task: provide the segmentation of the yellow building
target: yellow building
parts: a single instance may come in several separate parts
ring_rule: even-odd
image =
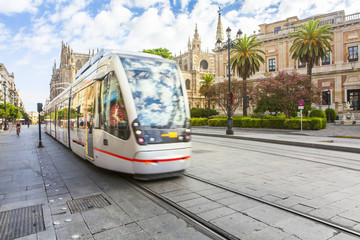
[[[250,82],[255,82],[267,73],[272,73],[277,74],[278,71],[283,70],[290,71],[295,70],[302,74],[306,75],[306,65],[292,58],[289,50],[292,44],[292,40],[288,38],[288,34],[300,26],[301,23],[307,22],[311,19],[320,19],[319,25],[330,24],[330,30],[334,32],[332,45],[332,52],[314,67],[312,71],[312,81],[316,85],[323,91],[322,95],[324,98],[329,90],[331,103],[323,102],[322,108],[326,108],[331,107],[341,114],[343,111],[348,101],[356,118],[360,120],[360,70],[359,59],[360,27],[360,13],[349,15],[345,15],[344,10],[330,13],[318,15],[303,19],[296,17],[291,17],[284,20],[272,23],[259,25],[260,30],[256,35],[258,40],[263,42],[263,49],[266,54],[264,57],[266,63],[261,65],[259,72],[250,77]],[[216,57],[216,81],[222,81],[227,80],[226,73],[227,62],[228,56],[226,43],[220,37],[218,23],[217,35],[216,39],[220,40],[214,50]],[[250,106],[252,106],[256,103],[250,101]],[[235,79],[242,81],[239,77],[235,76]],[[254,107],[250,107],[251,112]]]
[[[32,111],[30,112],[28,112],[28,116],[31,122],[31,124],[37,124],[38,122],[38,112]]]

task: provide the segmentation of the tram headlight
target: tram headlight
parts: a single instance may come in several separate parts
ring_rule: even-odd
[[[141,128],[141,126],[137,119],[135,119],[132,124],[133,128],[133,129],[137,143],[141,145],[146,145],[147,143],[147,136],[144,135],[144,131]]]

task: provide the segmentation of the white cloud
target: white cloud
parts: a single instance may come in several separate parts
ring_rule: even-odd
[[[69,2],[69,4],[65,6],[63,6],[63,2],[68,3],[64,1],[58,2],[56,4],[56,13],[51,16],[51,18],[50,18],[53,23],[58,23],[56,22],[67,20],[71,18],[78,12],[82,10],[88,6],[91,0],[74,0]]]
[[[14,0],[11,1],[7,0],[0,0],[0,12],[1,14],[10,15],[17,13],[28,12],[32,13],[36,13],[37,11],[38,6],[42,3],[42,0],[18,0],[14,1]]]
[[[203,50],[212,49],[215,45],[218,6],[222,8],[222,20],[224,31],[229,25],[232,30],[233,38],[239,28],[248,35],[259,29],[258,24],[275,22],[293,16],[305,18],[315,14],[344,10],[347,15],[360,11],[360,0],[254,0],[198,0],[190,11],[189,5],[194,1],[186,0],[173,0],[174,4],[170,5],[170,0],[112,0],[105,2],[93,0],[24,0],[10,1],[0,0],[0,14],[5,14],[17,21],[18,13],[26,12],[31,13],[27,23],[22,25],[17,23],[17,29],[0,22],[0,55],[10,72],[14,71],[16,84],[22,89],[24,104],[33,103],[34,96],[49,95],[49,87],[54,59],[59,59],[62,41],[69,43],[71,48],[76,52],[88,53],[89,49],[106,48],[114,48],[132,51],[139,51],[143,49],[163,47],[169,49],[174,55],[187,50],[188,37],[193,38],[194,30],[197,23]],[[174,11],[173,5],[181,7]],[[37,98],[35,102],[44,102]],[[37,84],[29,86],[29,82]]]

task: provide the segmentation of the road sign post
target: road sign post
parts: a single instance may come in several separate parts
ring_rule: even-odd
[[[303,101],[302,99],[298,101],[298,109],[300,109],[301,124],[301,132],[302,130],[302,111],[304,108],[304,99]]]

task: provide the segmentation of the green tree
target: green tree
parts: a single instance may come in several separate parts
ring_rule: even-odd
[[[148,53],[158,55],[164,58],[170,59],[174,59],[174,57],[173,57],[171,52],[168,49],[164,48],[157,48],[155,49],[145,49],[141,52]]]
[[[10,103],[6,103],[6,111],[5,113],[4,103],[1,103],[0,106],[0,116],[1,118],[5,118],[5,117],[9,120],[21,119],[23,117],[20,111],[21,109],[20,107],[16,107],[12,104]]]
[[[27,113],[22,110],[20,110],[21,115],[22,113],[22,118],[25,119],[26,122],[30,121],[30,119]]]
[[[234,74],[236,72],[243,79],[242,84],[243,84],[242,88],[243,116],[247,116],[248,101],[247,86],[247,79],[253,74],[259,71],[260,66],[260,62],[264,64],[264,59],[261,54],[265,55],[264,51],[260,49],[262,46],[262,42],[256,41],[256,36],[248,37],[246,35],[241,39],[235,41],[236,44],[232,47],[231,53],[233,56],[230,61],[231,66]]]
[[[208,104],[208,111],[209,113],[210,106],[210,102],[215,93],[213,88],[212,87],[215,82],[214,79],[214,75],[212,74],[205,74],[201,76],[202,81],[200,81],[200,88],[199,90],[200,94],[201,94],[207,98]]]
[[[320,19],[315,21],[311,19],[308,23],[301,23],[302,28],[298,28],[293,32],[289,33],[289,38],[294,40],[290,49],[290,53],[292,53],[292,59],[298,59],[302,62],[307,64],[307,75],[309,76],[309,80],[311,81],[312,69],[314,65],[327,55],[327,50],[331,51],[330,41],[334,41],[331,35],[334,33],[328,29],[332,26],[328,24],[320,26],[318,26]]]
[[[278,109],[284,113],[287,118],[290,118],[293,112],[297,111],[298,106],[298,102],[301,98],[305,101],[311,101],[318,102],[320,98],[320,92],[317,87],[312,85],[307,76],[303,76],[298,73],[294,71],[290,73],[284,71],[280,71],[276,76],[272,77],[271,76],[260,80],[257,86],[257,93],[258,103],[261,103],[264,99],[272,104],[271,109],[269,105],[266,109],[261,109],[264,110],[273,111]]]

